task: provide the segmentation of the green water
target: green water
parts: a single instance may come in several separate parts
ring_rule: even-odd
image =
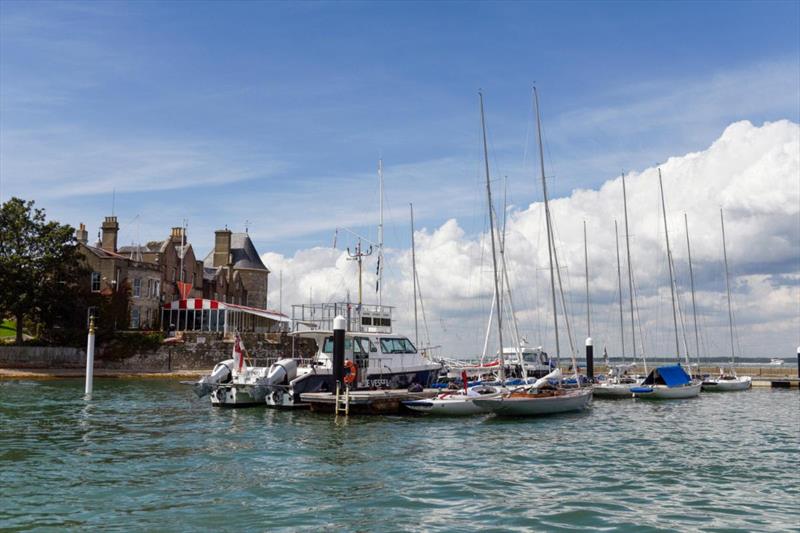
[[[486,416],[455,420],[418,417],[360,417],[336,423],[332,416],[258,408],[231,410],[212,408],[206,400],[197,400],[188,388],[175,382],[96,380],[93,401],[83,401],[81,380],[0,383],[0,529],[74,529],[186,531],[192,530],[467,531],[705,530],[787,531],[800,524],[798,468],[800,456],[800,395],[797,390],[754,390],[740,393],[704,394],[693,400],[662,402],[596,400],[586,413],[537,419],[504,420]]]

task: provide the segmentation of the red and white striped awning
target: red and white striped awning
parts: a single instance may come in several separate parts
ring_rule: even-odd
[[[163,308],[167,310],[229,310],[242,312],[265,318],[279,322],[290,322],[289,317],[284,314],[277,311],[257,308],[236,304],[221,302],[214,300],[199,298],[191,298],[172,301],[164,304]]]

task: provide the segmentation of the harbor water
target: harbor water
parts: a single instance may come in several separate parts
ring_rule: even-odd
[[[581,531],[594,530],[643,531],[787,531],[800,524],[797,466],[800,459],[800,395],[797,390],[756,389],[738,393],[704,393],[696,399],[666,402],[595,400],[588,412],[537,419],[499,419],[489,415],[463,419],[392,416],[354,417],[336,420],[330,415],[253,408],[235,410],[212,408],[207,399],[196,399],[189,388],[172,381],[95,380],[93,400],[84,401],[82,380],[0,381],[0,529],[73,529],[186,531],[317,530],[344,531]]]

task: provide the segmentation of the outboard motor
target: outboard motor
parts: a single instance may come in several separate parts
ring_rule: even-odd
[[[266,385],[271,386],[284,383],[287,384],[297,376],[297,363],[294,359],[286,358],[287,359],[282,359],[271,365],[266,378]]]
[[[211,393],[215,386],[219,384],[230,380],[232,374],[231,369],[234,362],[232,358],[221,362],[216,365],[209,376],[205,376],[195,383],[193,385],[193,389],[197,396],[201,398]]]

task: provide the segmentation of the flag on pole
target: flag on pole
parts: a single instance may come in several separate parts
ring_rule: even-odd
[[[179,290],[181,300],[184,300],[188,298],[192,288],[192,285],[193,284],[181,281],[175,282],[177,283]]]
[[[236,332],[234,342],[233,348],[234,372],[238,374],[242,372],[244,368],[244,355],[246,352],[246,350],[238,332]]]

